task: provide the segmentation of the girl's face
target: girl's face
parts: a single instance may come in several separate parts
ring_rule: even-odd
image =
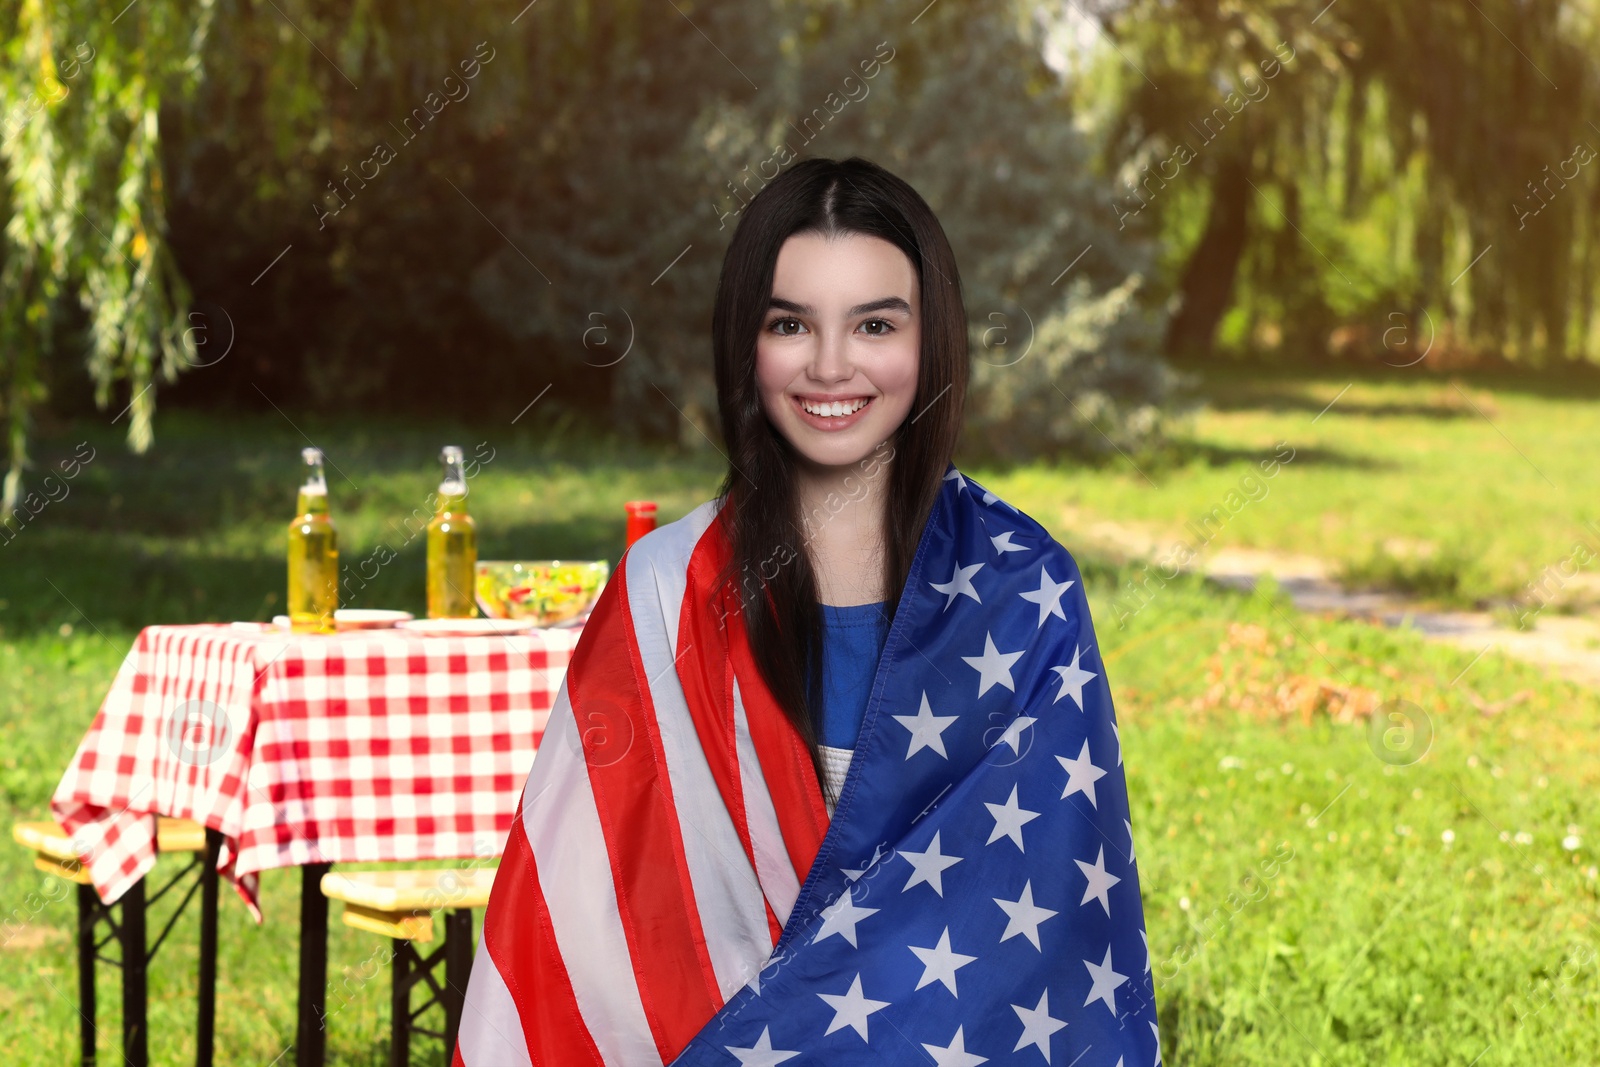
[[[757,343],[755,375],[766,416],[809,466],[841,469],[860,462],[891,436],[909,414],[917,386],[920,358],[919,295],[916,271],[902,250],[884,239],[851,233],[831,240],[810,232],[788,237],[777,258],[771,299]]]

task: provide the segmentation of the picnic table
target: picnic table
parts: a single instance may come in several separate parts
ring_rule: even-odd
[[[51,800],[53,815],[74,840],[101,901],[115,902],[140,882],[156,861],[156,817],[189,818],[207,827],[218,874],[232,882],[259,923],[258,872],[289,866],[302,868],[300,983],[296,1063],[322,1064],[328,904],[318,885],[333,863],[498,858],[508,834],[519,795],[582,630],[580,623],[517,634],[437,636],[390,629],[300,636],[266,624],[157,625],[141,631]],[[214,967],[202,929],[202,968]],[[201,1030],[209,1037],[210,1026],[203,1000]]]

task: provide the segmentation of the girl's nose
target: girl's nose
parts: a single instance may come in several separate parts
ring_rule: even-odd
[[[811,367],[811,374],[816,380],[831,382],[848,380],[853,375],[854,371],[846,341],[830,333],[823,333],[818,336]]]

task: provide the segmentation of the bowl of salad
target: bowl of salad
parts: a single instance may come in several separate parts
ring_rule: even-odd
[[[540,626],[555,626],[573,622],[586,614],[603,588],[609,576],[609,562],[605,560],[591,561],[505,561],[479,560],[476,565],[476,601],[486,617],[502,619],[530,619]]]

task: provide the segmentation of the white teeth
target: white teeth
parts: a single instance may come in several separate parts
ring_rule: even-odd
[[[817,404],[802,400],[802,405],[805,410],[812,414],[824,417],[841,417],[857,411],[867,403],[867,399],[857,399],[846,402],[837,401],[821,404]]]

